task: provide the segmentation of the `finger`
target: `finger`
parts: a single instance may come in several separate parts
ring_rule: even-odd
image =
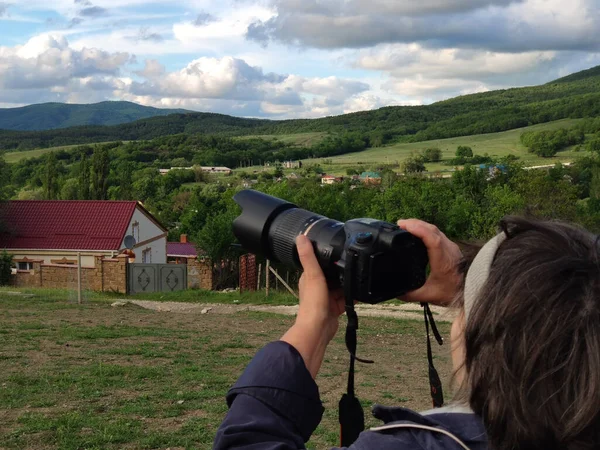
[[[417,219],[398,220],[398,226],[408,232],[421,239],[428,249],[439,247],[441,243],[443,235],[439,229],[434,225],[428,223]]]
[[[299,235],[296,240],[297,249],[300,261],[307,279],[312,279],[325,277],[320,267],[311,242],[305,235]]]

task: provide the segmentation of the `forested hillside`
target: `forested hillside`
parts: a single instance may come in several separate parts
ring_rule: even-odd
[[[39,132],[0,131],[0,150],[20,150],[109,141],[151,139],[172,134],[209,134],[227,136],[299,133],[304,132],[359,133],[373,148],[391,142],[411,142],[502,131],[565,118],[593,117],[600,115],[600,66],[539,86],[495,91],[463,96],[426,106],[406,107],[387,107],[376,110],[318,119],[287,120],[281,121],[246,119],[210,113],[179,114],[153,118],[111,127],[89,126]]]
[[[73,104],[51,103],[39,104],[16,108],[0,108],[0,129],[26,131],[37,131],[89,125],[103,125],[108,126],[131,122],[157,116],[163,116],[175,113],[186,113],[187,111],[179,109],[161,109],[139,105],[134,103],[122,101],[107,102],[92,104]]]

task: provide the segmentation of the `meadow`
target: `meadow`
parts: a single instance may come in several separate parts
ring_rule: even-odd
[[[242,312],[231,315],[176,314],[146,310],[132,305],[114,309],[110,300],[101,295],[87,295],[83,305],[78,305],[73,297],[60,292],[50,293],[39,292],[32,297],[11,296],[5,289],[0,294],[0,333],[4,342],[0,352],[0,441],[6,449],[99,449],[210,448],[216,431],[226,412],[225,394],[258,349],[268,342],[280,338],[294,318],[274,314]],[[367,426],[377,425],[368,413],[369,407],[376,403],[428,409],[430,405],[427,381],[424,330],[421,321],[363,318],[359,338],[361,353],[376,360],[376,365],[358,367],[357,390],[367,412]],[[347,365],[347,355],[341,332],[328,351],[318,382],[326,410],[323,420],[307,447],[315,449],[326,448],[338,443],[337,403],[342,393]],[[447,347],[435,348],[437,364],[444,381],[450,378],[450,361]],[[441,333],[448,335],[450,326],[440,322]]]

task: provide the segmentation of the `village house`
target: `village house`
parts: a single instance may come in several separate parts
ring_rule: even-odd
[[[186,264],[197,259],[198,253],[194,244],[188,241],[188,236],[185,234],[181,234],[179,242],[167,242],[167,262],[177,264]]]
[[[360,181],[364,183],[365,184],[381,184],[382,179],[381,176],[378,172],[366,171],[367,172],[363,172],[360,176]]]
[[[226,167],[218,166],[216,167],[208,166],[206,167],[199,167],[203,172],[212,173],[224,174],[228,175],[232,173],[232,169]],[[162,175],[165,175],[171,171],[176,170],[194,170],[198,166],[193,166],[191,167],[172,167],[169,169],[159,169],[159,173]]]
[[[324,175],[321,179],[321,183],[324,185],[330,185],[338,183],[340,183],[343,181],[343,177],[338,177],[331,175]]]
[[[11,254],[19,272],[33,270],[35,263],[45,265],[76,265],[80,253],[83,268],[94,268],[98,257],[103,258],[115,257],[125,249],[125,236],[131,236],[136,240],[132,250],[137,263],[167,263],[167,231],[140,203],[133,201],[49,201],[8,201],[1,205],[0,216],[5,228],[4,232],[0,233],[0,249],[5,249]]]

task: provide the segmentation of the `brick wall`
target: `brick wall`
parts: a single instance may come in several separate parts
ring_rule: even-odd
[[[34,262],[33,271],[21,272],[11,276],[11,285],[18,287],[37,287],[55,289],[77,289],[78,283],[77,266],[67,265],[46,265]],[[96,257],[94,269],[82,267],[82,289],[103,292],[112,291],[125,294],[127,292],[126,277],[127,266],[124,258],[108,259]]]
[[[192,259],[188,259],[187,266],[187,273],[188,289],[196,289],[213,290],[214,285],[212,265],[207,261],[200,261]]]

